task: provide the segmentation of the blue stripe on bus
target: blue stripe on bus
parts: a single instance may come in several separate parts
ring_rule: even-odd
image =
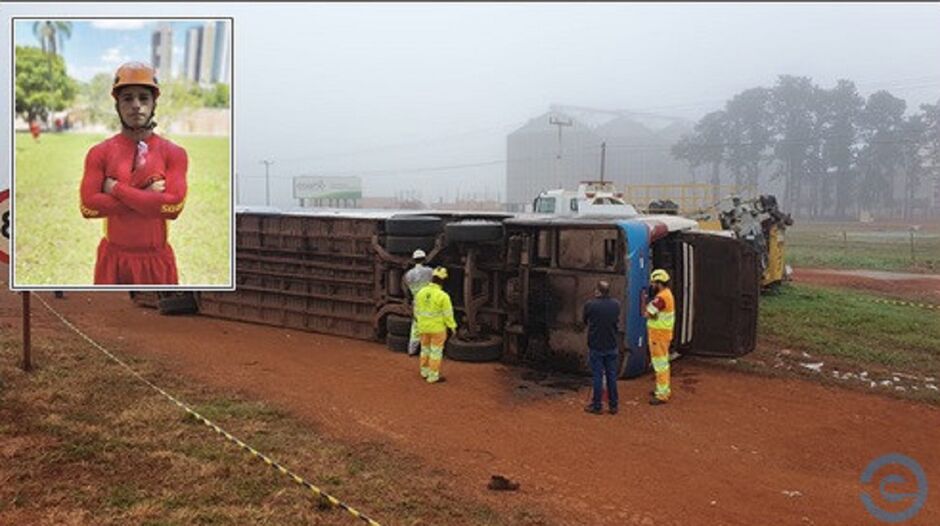
[[[627,351],[621,373],[623,378],[633,378],[646,373],[649,367],[649,357],[647,343],[647,332],[646,321],[642,314],[641,308],[642,294],[649,286],[650,245],[649,240],[649,228],[645,223],[635,220],[618,221],[618,226],[623,230],[626,241],[626,271],[627,285],[626,296],[623,300],[625,321],[625,340]]]

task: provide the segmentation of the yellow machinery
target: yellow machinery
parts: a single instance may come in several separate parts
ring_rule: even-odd
[[[761,288],[768,288],[778,285],[786,278],[785,253],[785,229],[793,223],[789,214],[784,214],[779,210],[776,198],[772,195],[762,195],[755,198],[744,200],[736,196],[731,196],[721,200],[717,206],[717,215],[722,229],[732,231],[735,236],[748,242],[759,252],[761,259]]]
[[[762,288],[769,288],[780,284],[786,277],[785,252],[785,231],[787,226],[792,225],[792,218],[787,214],[780,213],[775,196],[769,195],[757,195],[756,188],[750,186],[695,184],[651,185],[626,185],[623,199],[643,212],[677,214],[696,220],[700,230],[729,230],[734,236],[747,241],[760,253],[762,274],[761,281]]]
[[[623,200],[631,204],[638,210],[645,212],[658,212],[656,205],[668,207],[671,203],[678,214],[688,217],[714,208],[723,196],[736,195],[748,198],[756,197],[756,187],[744,185],[679,184],[631,184],[624,187]]]
[[[785,251],[784,235],[785,227],[774,224],[769,227],[767,237],[768,252],[767,265],[763,272],[761,286],[765,288],[778,285],[786,278]]]
[[[698,226],[699,230],[705,230],[712,231],[723,230],[720,220],[716,219],[703,219],[697,218]]]

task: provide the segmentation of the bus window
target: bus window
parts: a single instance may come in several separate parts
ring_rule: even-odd
[[[578,212],[578,202],[576,198],[572,198],[570,201],[570,210],[574,212]]]

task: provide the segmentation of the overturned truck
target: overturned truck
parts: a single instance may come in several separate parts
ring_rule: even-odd
[[[649,367],[641,300],[652,267],[667,269],[676,300],[676,323],[673,350],[681,354],[741,356],[755,347],[760,272],[757,252],[746,243],[714,232],[696,231],[696,222],[676,216],[637,216],[628,219],[446,212],[413,214],[374,211],[322,211],[288,212],[242,209],[237,212],[237,290],[233,292],[204,292],[195,294],[197,310],[203,315],[384,342],[393,350],[405,351],[411,311],[401,277],[411,264],[410,254],[419,247],[427,252],[430,265],[447,267],[450,277],[444,287],[452,298],[458,323],[457,336],[448,342],[444,355],[456,360],[522,363],[568,372],[586,371],[586,337],[580,311],[600,279],[611,282],[611,292],[624,306],[621,376],[630,378],[645,373]]]

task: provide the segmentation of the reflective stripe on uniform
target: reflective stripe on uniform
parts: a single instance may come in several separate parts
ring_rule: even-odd
[[[668,330],[672,330],[674,326],[675,318],[674,312],[664,312],[660,311],[656,318],[650,318],[648,321],[648,328],[653,329]]]
[[[414,305],[415,320],[420,334],[442,333],[449,329],[455,329],[456,325],[453,315],[453,309],[449,295],[437,283],[431,283],[423,288],[415,298]]]
[[[651,317],[647,321],[647,326],[649,330],[673,331],[675,320],[675,302],[672,293],[667,287],[656,294],[654,301],[659,299],[664,308],[658,309],[650,301],[647,310]]]
[[[658,369],[662,367],[668,367],[670,362],[668,356],[666,357],[652,357],[651,360],[654,368]]]
[[[671,337],[665,335],[660,331],[655,330],[650,332],[650,337],[649,341],[652,366],[655,372],[656,382],[655,397],[661,400],[668,400],[671,394],[670,383],[670,373],[669,350],[671,341]]]

